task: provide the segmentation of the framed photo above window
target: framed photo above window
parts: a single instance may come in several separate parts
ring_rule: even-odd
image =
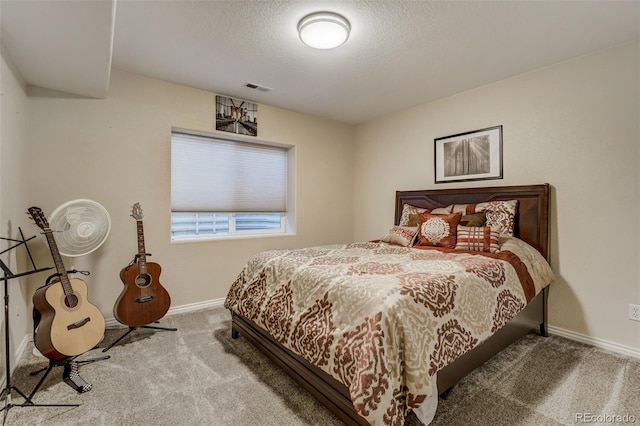
[[[502,125],[434,139],[435,177],[435,183],[441,183],[457,181],[466,181],[496,179],[503,179],[502,140]]]
[[[258,111],[258,106],[254,103],[239,99],[222,96],[216,96],[216,130],[223,131],[252,136],[257,136],[258,126],[258,121],[257,117]]]

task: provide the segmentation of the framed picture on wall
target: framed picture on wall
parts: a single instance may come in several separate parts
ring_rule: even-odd
[[[216,96],[216,130],[229,132],[246,135],[257,136],[258,124],[257,116],[258,112],[257,104],[239,99],[222,96]]]
[[[434,139],[435,177],[435,183],[441,183],[457,181],[471,181],[476,180],[503,179],[502,144],[502,125],[487,128]]]

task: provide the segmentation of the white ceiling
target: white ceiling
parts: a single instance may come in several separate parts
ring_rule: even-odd
[[[104,97],[108,86],[110,71],[115,3],[102,1],[98,2],[32,1],[10,1],[0,0],[0,39],[24,80],[32,85],[88,97]]]
[[[26,83],[83,96],[104,97],[107,92],[111,63],[112,67],[255,102],[277,106],[350,123],[358,123],[634,39],[640,36],[640,1],[281,1],[277,0],[229,1],[25,1],[1,0],[0,9],[2,42]],[[300,42],[296,30],[297,22],[308,13],[322,10],[337,12],[348,18],[352,27],[351,37],[342,47],[328,51],[311,49]],[[247,81],[274,89],[265,93],[244,87]]]

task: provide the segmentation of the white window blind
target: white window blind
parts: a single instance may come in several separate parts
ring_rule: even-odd
[[[173,212],[278,213],[286,213],[287,195],[287,148],[266,145],[172,132],[171,145],[171,208]]]

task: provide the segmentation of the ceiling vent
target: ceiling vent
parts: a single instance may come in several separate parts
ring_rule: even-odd
[[[269,92],[273,90],[274,89],[265,86],[261,86],[254,83],[249,82],[245,84],[245,86],[251,89],[257,90],[263,92]]]

